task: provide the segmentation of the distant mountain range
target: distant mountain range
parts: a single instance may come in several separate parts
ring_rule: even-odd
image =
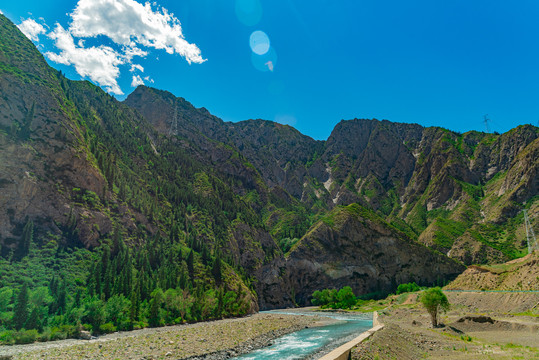
[[[339,122],[326,141],[316,141],[289,126],[259,119],[228,123],[168,92],[140,86],[121,103],[88,81],[72,81],[48,65],[38,50],[7,18],[0,14],[0,210],[0,233],[1,257],[21,262],[33,246],[44,248],[53,241],[62,249],[87,248],[95,252],[118,237],[130,248],[145,246],[151,240],[169,255],[171,248],[184,249],[178,263],[190,265],[186,253],[195,254],[189,273],[193,287],[220,287],[220,279],[210,277],[216,262],[223,261],[223,287],[240,292],[249,303],[249,310],[308,304],[313,290],[350,285],[357,294],[388,293],[402,283],[413,281],[423,284],[443,283],[464,271],[465,265],[507,261],[527,254],[522,209],[526,208],[534,225],[539,211],[539,128],[526,124],[500,135],[473,131],[460,134],[441,128],[374,120],[356,119]],[[179,275],[164,286],[176,288]]]

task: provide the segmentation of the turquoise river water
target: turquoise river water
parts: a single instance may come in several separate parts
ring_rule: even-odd
[[[321,352],[328,352],[350,340],[372,327],[372,314],[360,314],[356,315],[340,314],[324,314],[309,312],[289,312],[277,310],[268,312],[272,313],[298,315],[316,315],[341,321],[324,326],[303,329],[274,340],[272,345],[235,358],[233,359],[252,360],[257,360],[270,359],[277,360],[308,359]]]

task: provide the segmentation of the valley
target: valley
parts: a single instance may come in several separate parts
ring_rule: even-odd
[[[536,230],[539,211],[539,127],[523,124],[503,134],[472,131],[460,133],[442,128],[372,119],[341,120],[326,140],[314,140],[290,126],[259,119],[229,123],[169,92],[141,85],[121,102],[88,81],[73,81],[50,66],[37,48],[6,16],[0,14],[0,289],[0,346],[15,346],[40,341],[31,357],[58,350],[54,358],[83,358],[97,352],[103,357],[140,358],[151,346],[152,356],[185,358],[223,351],[238,353],[234,338],[252,348],[319,320],[300,318],[275,318],[258,311],[309,306],[314,290],[350,286],[355,295],[364,299],[384,299],[402,284],[415,282],[421,286],[444,286],[457,309],[445,321],[452,323],[468,313],[491,313],[506,322],[506,315],[536,324],[536,305],[521,308],[520,315],[498,306],[499,295],[514,307],[519,301],[498,294],[462,295],[448,290],[538,291],[537,252],[529,254],[523,210]],[[372,355],[375,347],[393,340],[385,337],[391,330],[399,338],[428,336],[431,330],[414,331],[408,316],[425,323],[413,299],[408,306],[390,307],[385,314],[390,329],[365,344]],[[494,351],[537,356],[537,351],[515,341],[516,350],[498,344]],[[101,337],[89,343],[64,339],[80,337],[83,332]],[[68,350],[44,343],[57,340],[64,341]],[[464,348],[457,338],[442,346]],[[485,341],[472,342],[477,355]],[[183,336],[181,346],[169,338]],[[485,338],[490,346],[500,341]],[[472,338],[484,336],[471,330]],[[147,340],[140,344],[136,334]],[[421,344],[422,353],[431,351]],[[418,354],[411,348],[410,359]],[[438,340],[444,337],[433,330]]]

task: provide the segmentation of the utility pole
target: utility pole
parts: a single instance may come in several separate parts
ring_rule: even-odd
[[[490,120],[488,117],[488,114],[486,114],[484,115],[484,119],[483,121],[485,125],[486,131],[488,133],[490,133],[489,129],[489,125],[488,124]]]
[[[526,209],[523,210],[524,215],[524,219],[526,228],[526,233],[528,249],[528,253],[530,253],[538,248],[536,239],[533,228],[531,225]]]

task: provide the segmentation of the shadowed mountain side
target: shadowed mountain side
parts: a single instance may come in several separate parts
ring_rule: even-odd
[[[356,294],[379,293],[387,293],[393,291],[398,284],[415,281],[420,284],[430,285],[453,279],[465,269],[463,265],[410,240],[404,234],[393,228],[374,213],[356,204],[343,207],[338,207],[311,228],[307,233],[285,258],[278,258],[271,264],[262,269],[258,290],[263,308],[276,308],[295,305],[305,306],[310,304],[310,297],[314,291],[326,288],[339,288],[350,285]]]

